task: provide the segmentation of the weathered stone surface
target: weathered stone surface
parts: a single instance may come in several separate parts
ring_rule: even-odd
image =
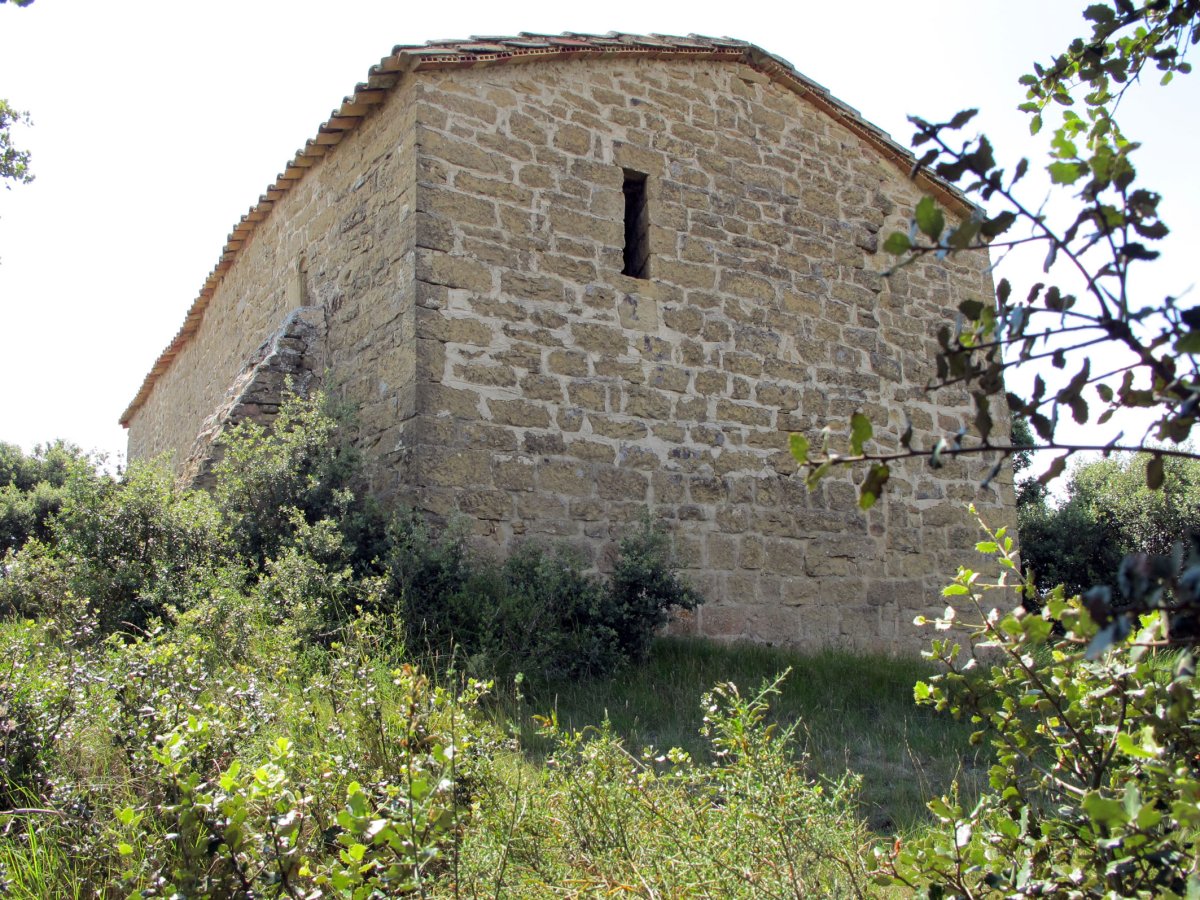
[[[325,324],[322,310],[311,307],[300,307],[289,314],[278,331],[257,350],[234,381],[220,405],[204,422],[190,452],[180,468],[180,478],[199,487],[209,487],[212,482],[212,469],[221,456],[217,439],[227,430],[246,420],[269,426],[286,390],[305,397],[318,384],[324,367],[325,341]]]
[[[855,476],[840,472],[810,496],[786,452],[788,431],[843,433],[847,417],[861,408],[876,420],[878,445],[896,447],[906,406],[920,446],[972,419],[966,392],[925,396],[934,334],[962,300],[992,292],[985,258],[965,258],[951,269],[921,260],[885,280],[876,236],[903,226],[921,195],[911,181],[859,137],[765,75],[733,61],[615,57],[409,72],[389,98],[278,201],[225,274],[200,325],[130,423],[131,459],[173,450],[181,471],[199,472],[214,433],[240,415],[271,416],[285,375],[330,373],[333,389],[356,406],[371,487],[386,501],[411,503],[435,516],[468,513],[498,546],[529,535],[569,539],[602,566],[614,540],[645,505],[671,524],[679,556],[710,602],[677,627],[710,636],[814,647],[831,644],[899,650],[919,645],[912,618],[941,608],[940,589],[975,538],[961,505],[973,500],[993,527],[1012,522],[1010,486],[986,495],[976,489],[991,460],[961,460],[935,473],[915,465],[895,465],[888,495],[866,514],[857,509]],[[650,279],[624,275],[624,169],[646,174]]]

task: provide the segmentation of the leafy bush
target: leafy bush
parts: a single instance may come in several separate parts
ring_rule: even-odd
[[[341,699],[348,704],[367,704],[367,731],[349,739],[345,728],[274,739],[254,766],[249,748],[240,745],[232,759],[221,750],[229,722],[192,715],[160,737],[151,748],[157,805],[124,806],[115,813],[123,882],[140,896],[318,897],[325,890],[342,897],[365,898],[411,892],[442,872],[447,851],[468,809],[459,809],[456,727],[462,729],[462,746],[470,746],[472,732],[462,721],[479,697],[477,684],[460,695],[438,689],[409,667],[391,671],[391,689],[385,693],[372,689],[368,671],[358,671],[359,682],[349,685],[338,679],[317,681],[302,703],[315,714],[332,685],[353,688]],[[341,759],[334,749],[350,749],[362,764],[363,738],[386,751],[386,764],[370,771],[370,782],[337,779],[332,787],[326,785]]]
[[[1018,516],[1023,562],[1043,594],[1060,585],[1070,594],[1082,593],[1091,587],[1111,580],[1126,552],[1118,523],[1109,515],[1090,508],[1084,504],[1069,500],[1057,509],[1039,505],[1022,509]]]
[[[565,550],[553,554],[534,544],[519,546],[502,562],[469,551],[460,528],[454,527],[437,536],[412,513],[395,530],[391,566],[395,595],[401,599],[400,619],[406,624],[409,648],[445,659],[456,658],[470,671],[499,677],[521,672],[539,679],[593,675],[617,665],[618,651],[613,632],[605,623],[606,594],[598,578],[585,574],[579,561]]]
[[[10,486],[20,491],[28,491],[43,483],[62,488],[70,475],[81,467],[92,468],[86,457],[78,447],[61,440],[35,447],[31,454],[25,454],[16,445],[0,442],[0,486]]]
[[[304,522],[301,512],[293,510],[293,532],[290,543],[278,549],[276,557],[267,560],[260,578],[253,590],[263,626],[282,630],[300,641],[327,643],[362,611],[380,607],[386,580],[381,577],[357,576],[351,566],[353,551],[336,521],[324,518],[312,525]]]
[[[414,510],[402,510],[391,520],[387,531],[388,556],[386,561],[389,580],[388,599],[396,607],[386,610],[399,616],[406,631],[410,649],[435,655],[450,654],[455,642],[474,628],[474,621],[466,621],[470,611],[459,609],[454,601],[462,596],[468,583],[477,579],[478,562],[467,545],[467,536],[461,520],[439,531]]]
[[[930,896],[1183,897],[1200,892],[1200,873],[1196,868],[1200,814],[1200,721],[1195,714],[1200,697],[1190,654],[1163,653],[1174,618],[1168,609],[1142,614],[1132,621],[1098,596],[1067,598],[1060,588],[1050,596],[1040,614],[988,610],[988,592],[1033,589],[1018,578],[990,582],[964,568],[944,593],[955,603],[936,624],[939,629],[965,628],[969,652],[949,638],[934,641],[932,655],[945,672],[916,688],[917,700],[978,724],[973,740],[991,739],[998,759],[990,772],[991,791],[969,812],[951,795],[929,804],[944,829],[909,843],[882,864],[881,882],[925,889]],[[1167,588],[1179,566],[1154,567],[1144,558],[1122,564],[1131,604],[1169,605]],[[977,548],[995,557],[1006,574],[1017,574],[1012,539],[1001,530]],[[1200,589],[1200,550],[1194,549],[1174,589]]]
[[[1156,491],[1146,486],[1145,472],[1153,457],[1149,454],[1126,454],[1079,464],[1072,469],[1063,503],[1052,508],[1043,501],[1028,503],[1020,507],[1020,525],[1023,562],[1032,569],[1039,588],[1045,592],[1062,583],[1068,593],[1081,593],[1098,584],[1110,584],[1124,556],[1131,553],[1169,554],[1174,543],[1200,531],[1200,460],[1169,456],[1161,459],[1162,483]]]
[[[387,530],[372,508],[353,499],[357,459],[340,445],[340,426],[317,400],[291,399],[271,432],[245,424],[228,437],[214,495],[182,489],[162,465],[134,465],[118,481],[83,465],[64,465],[57,511],[47,517],[44,537],[23,537],[0,566],[0,636],[8,635],[10,668],[0,672],[0,805],[49,820],[0,840],[0,860],[15,859],[13,891],[54,895],[70,887],[84,894],[135,896],[378,896],[440,884],[461,861],[456,848],[472,821],[472,801],[496,773],[483,764],[501,751],[500,742],[474,711],[482,685],[436,686],[407,663],[406,648],[431,651],[473,672],[558,679],[605,673],[644,651],[671,604],[693,605],[699,600],[672,570],[666,538],[646,520],[623,541],[614,577],[605,581],[568,553],[528,545],[499,560],[472,553],[461,530],[436,531],[414,514],[400,515]],[[33,481],[21,456],[20,492],[27,499]],[[54,859],[57,875],[34,864]]]
[[[156,464],[134,464],[119,482],[83,467],[71,471],[63,487],[62,504],[53,522],[48,541],[28,540],[19,553],[9,553],[0,572],[0,613],[25,617],[71,614],[70,596],[84,600],[96,613],[98,634],[144,629],[153,618],[168,618],[191,605],[208,577],[229,555],[226,534],[207,495],[179,489],[166,468]]]
[[[221,437],[221,458],[215,467],[214,499],[238,549],[259,567],[275,555],[292,539],[301,523],[311,525],[325,518],[336,521],[349,542],[355,562],[361,567],[383,551],[378,542],[383,534],[382,521],[369,501],[356,499],[360,457],[345,436],[347,414],[334,408],[323,394],[318,393],[309,398],[288,395],[269,429],[247,419]]]
[[[60,441],[35,448],[32,454],[26,455],[17,446],[0,442],[0,558],[9,550],[19,550],[31,537],[45,541],[51,539],[51,521],[62,505],[68,477],[83,477],[89,474],[96,477],[92,466],[78,448]]]
[[[702,602],[702,598],[679,575],[673,564],[667,534],[653,523],[648,513],[644,513],[638,525],[622,537],[615,566],[609,581],[609,592],[613,609],[610,625],[614,630],[623,655],[632,659],[645,659],[652,638],[666,623],[670,608],[690,610]]]
[[[41,679],[15,677],[17,668],[28,664],[28,660],[15,655],[12,662],[14,671],[0,681],[0,810],[24,806],[28,798],[41,796],[48,788],[48,745],[52,744],[52,724],[62,716],[44,715],[47,710],[63,711],[64,702],[61,697],[49,702],[43,695],[46,686]],[[8,646],[10,652],[18,649]]]
[[[643,658],[653,637],[666,621],[670,607],[693,608],[701,599],[682,581],[672,564],[667,536],[647,518],[622,540],[613,575],[606,581],[587,573],[581,561],[565,547],[551,552],[533,542],[517,547],[502,562],[471,552],[460,526],[437,533],[415,513],[408,513],[396,519],[390,533],[391,596],[398,598],[410,648],[444,658],[455,656],[473,672],[496,677],[520,672],[542,681],[607,674],[624,661]]]
[[[550,553],[531,543],[519,546],[506,558],[499,572],[499,602],[489,624],[488,655],[497,662],[497,675],[523,671],[543,680],[568,680],[613,672],[623,661],[610,589],[599,577],[586,573],[582,563],[567,547]]]

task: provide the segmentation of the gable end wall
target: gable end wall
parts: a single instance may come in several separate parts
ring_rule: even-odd
[[[905,225],[920,194],[898,169],[837,123],[745,65],[636,59],[424,73],[416,86],[418,417],[411,432],[410,496],[429,514],[472,516],[480,534],[500,545],[527,538],[568,541],[603,569],[625,527],[646,506],[671,523],[680,560],[710,602],[678,628],[714,636],[794,644],[916,648],[912,617],[940,609],[940,590],[976,537],[961,505],[974,500],[995,526],[1011,518],[1010,487],[980,495],[976,487],[991,461],[956,461],[937,473],[916,465],[895,470],[886,499],[863,514],[848,472],[809,495],[786,448],[787,433],[843,424],[860,407],[878,424],[881,444],[894,447],[904,426],[902,406],[911,409],[919,446],[973,415],[965,392],[942,391],[935,406],[925,395],[937,330],[962,299],[992,294],[984,257],[966,257],[950,266],[917,264],[885,280],[878,236]],[[650,279],[623,276],[622,167],[649,174]]]

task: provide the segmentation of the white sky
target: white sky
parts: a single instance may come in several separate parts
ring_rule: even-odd
[[[423,3],[370,0],[213,0],[171,4],[162,0],[39,0],[26,9],[0,4],[0,96],[31,112],[36,126],[16,134],[19,145],[32,151],[36,182],[0,194],[0,439],[26,446],[61,436],[87,448],[123,455],[126,436],[116,421],[183,319],[233,226],[338,102],[394,44],[484,34],[628,31],[738,37],[777,53],[906,145],[911,134],[906,113],[939,119],[967,106],[982,106],[981,126],[1010,157],[1027,153],[1040,161],[1043,147],[1030,144],[1016,78],[1085,29],[1075,4],[1042,0],[946,2],[677,2],[613,0],[585,5],[535,0]],[[1144,90],[1124,122],[1127,132],[1145,142],[1137,160],[1145,184],[1166,194],[1162,212],[1173,232],[1147,293],[1182,291],[1194,282],[1200,222],[1193,157],[1200,142],[1200,77],[1188,76],[1160,95]],[[1009,271],[1018,291],[1031,278]]]

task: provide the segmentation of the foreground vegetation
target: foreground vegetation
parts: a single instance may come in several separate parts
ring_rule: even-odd
[[[286,406],[270,435],[248,424],[229,436],[212,495],[179,490],[159,467],[136,467],[114,482],[62,446],[26,458],[8,449],[2,516],[10,538],[0,580],[0,658],[8,661],[0,679],[0,861],[8,892],[16,896],[375,896],[407,891],[480,895],[598,890],[649,883],[668,893],[862,892],[868,832],[859,814],[853,777],[818,780],[799,753],[794,724],[780,727],[766,704],[781,688],[718,686],[706,695],[691,750],[634,748],[602,719],[557,721],[548,698],[573,685],[644,664],[669,607],[694,605],[700,599],[672,572],[666,538],[647,521],[630,523],[611,574],[592,576],[564,551],[528,546],[503,561],[480,557],[456,529],[435,530],[411,514],[386,519],[352,493],[356,461],[318,401]]]
[[[969,743],[970,725],[913,705],[913,685],[937,672],[930,664],[916,657],[894,657],[830,650],[804,655],[779,649],[752,645],[720,646],[701,641],[661,638],[645,662],[627,667],[617,678],[553,684],[531,690],[518,706],[498,687],[501,721],[523,721],[522,748],[535,762],[554,748],[533,726],[528,715],[554,712],[562,729],[575,730],[606,721],[633,751],[647,746],[683,748],[699,761],[713,761],[711,749],[701,734],[703,710],[697,699],[717,684],[731,682],[749,690],[785,674],[771,700],[770,721],[796,728],[797,759],[815,776],[835,781],[850,772],[860,779],[856,808],[871,830],[881,836],[906,835],[925,829],[931,824],[926,803],[957,779],[967,796],[976,796],[986,783],[990,753]]]
[[[1200,822],[1200,729],[1191,656],[1166,656],[1173,616],[1145,613],[1135,631],[1103,613],[1117,597],[1069,599],[1060,591],[1040,596],[1041,614],[988,610],[989,582],[965,568],[945,592],[952,605],[937,626],[967,640],[934,642],[931,664],[830,654],[802,658],[763,648],[722,648],[654,638],[670,607],[700,601],[672,570],[666,538],[647,521],[629,523],[613,571],[601,579],[560,550],[526,546],[503,561],[480,557],[456,529],[435,529],[410,514],[386,519],[353,493],[356,462],[320,401],[287,404],[271,433],[245,425],[228,438],[213,495],[179,490],[161,469],[137,466],[115,482],[64,446],[27,456],[5,449],[0,514],[9,542],[0,571],[0,876],[10,896],[232,897],[521,896],[865,896],[888,890],[940,896],[1191,896],[1200,891],[1196,837]],[[1200,555],[1140,556],[1123,565],[1120,594],[1133,604],[1191,602],[1200,587]],[[1017,582],[1011,537],[1000,531],[977,546]]]

